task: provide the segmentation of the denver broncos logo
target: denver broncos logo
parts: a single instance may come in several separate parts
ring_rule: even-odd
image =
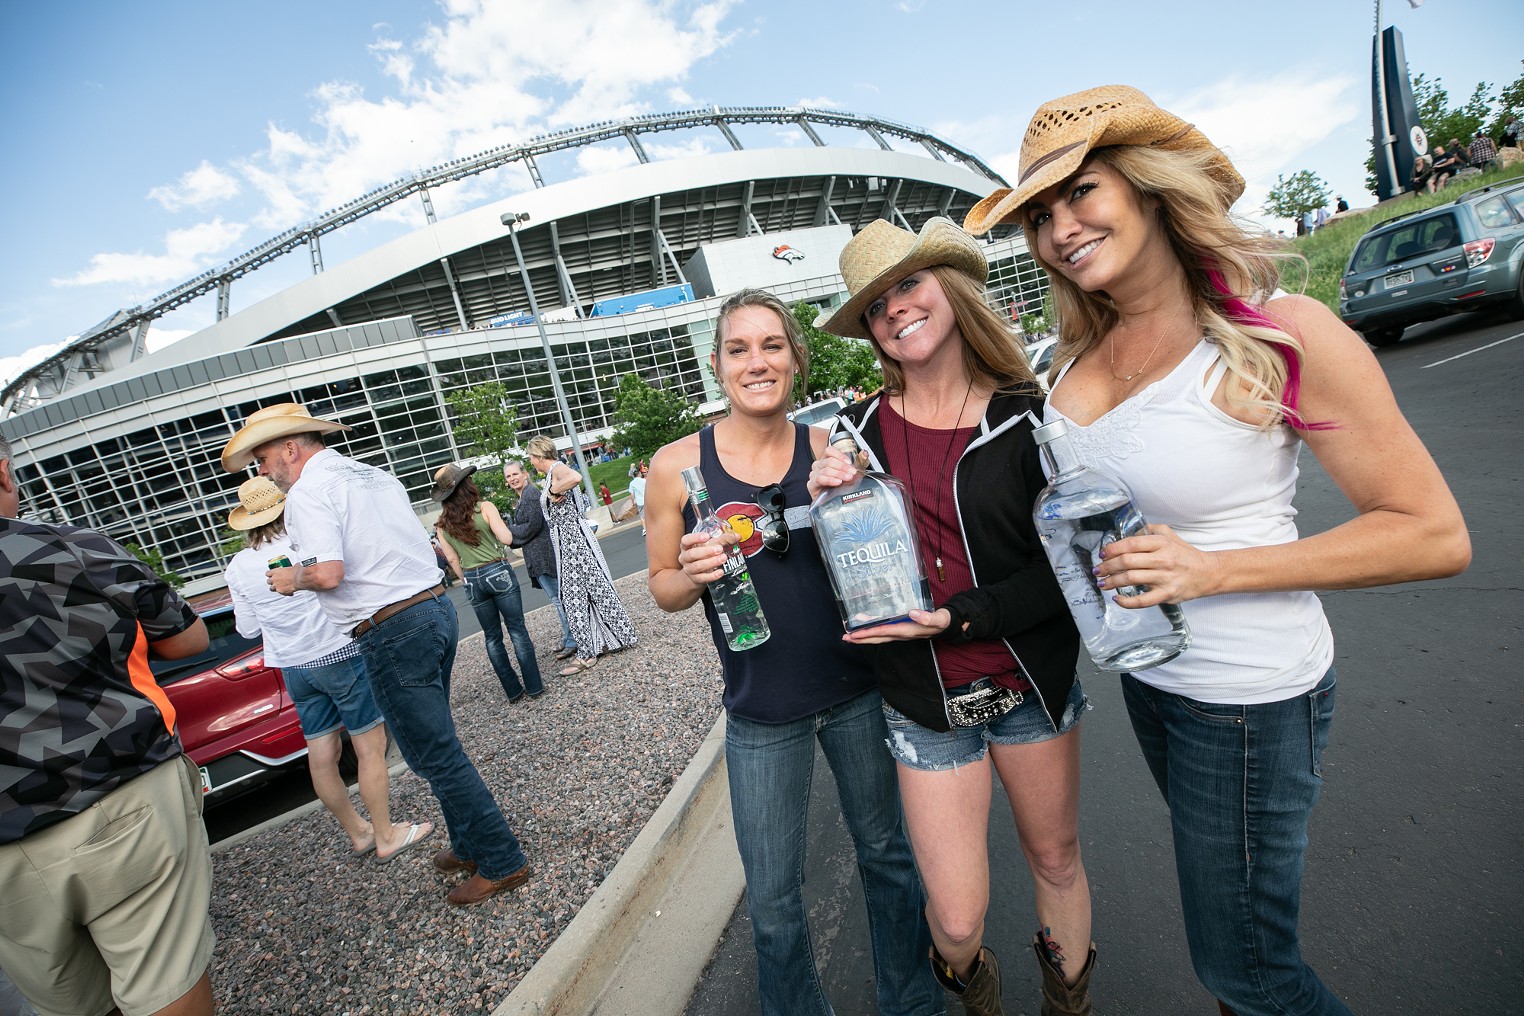
[[[786,244],[775,247],[772,253],[773,257],[791,264],[804,259],[805,255],[796,249]]]
[[[764,513],[755,503],[743,502],[729,502],[716,507],[716,515],[730,525],[740,538],[740,546],[745,556],[749,558],[754,556],[763,549],[762,539],[756,528],[756,520],[762,517]]]

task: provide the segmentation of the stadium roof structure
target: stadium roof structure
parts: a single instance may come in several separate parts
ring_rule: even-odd
[[[850,112],[803,107],[717,107],[630,117],[552,133],[438,165],[365,193],[133,308],[120,310],[14,380],[0,394],[0,417],[20,415],[74,391],[162,364],[320,330],[410,314],[421,332],[476,329],[525,296],[508,262],[499,201],[443,220],[435,218],[431,190],[496,170],[519,166],[534,188],[516,199],[536,227],[520,233],[539,303],[580,317],[599,299],[662,286],[681,276],[681,259],[705,244],[722,238],[843,222],[856,229],[879,216],[912,226],[904,210],[962,213],[975,198],[1006,182],[980,158],[919,127]],[[325,271],[322,238],[407,198],[422,200],[426,227]],[[230,313],[232,285],[254,271],[305,247],[314,276],[238,314]],[[637,166],[547,185],[540,163],[555,154],[612,141],[629,144]],[[217,299],[216,325],[149,356],[145,342],[152,321],[212,293]],[[644,143],[655,134],[695,129],[718,132],[731,151],[653,162]],[[744,148],[736,129],[753,125],[793,127],[809,140],[809,147]],[[847,130],[854,144],[829,146],[821,130]]]

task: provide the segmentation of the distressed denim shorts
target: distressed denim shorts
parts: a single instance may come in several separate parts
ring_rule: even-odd
[[[994,720],[973,727],[955,727],[945,732],[934,731],[906,717],[886,702],[883,707],[889,732],[888,745],[895,759],[908,768],[923,771],[943,771],[974,763],[985,757],[989,744],[1035,744],[1058,737],[1075,727],[1082,714],[1091,707],[1076,678],[1064,707],[1060,728],[1056,732],[1035,690],[1024,691],[1022,702]]]

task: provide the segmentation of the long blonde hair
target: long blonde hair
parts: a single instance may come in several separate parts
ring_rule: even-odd
[[[1032,394],[1040,394],[1035,375],[1021,345],[1013,332],[987,303],[983,286],[977,280],[948,265],[934,265],[929,270],[938,281],[954,313],[954,320],[963,339],[963,362],[970,379],[986,381],[995,391],[1026,391]],[[905,378],[899,362],[888,356],[870,332],[870,339],[883,373],[885,394],[903,394]]]
[[[1091,156],[1121,174],[1141,197],[1158,202],[1157,220],[1185,274],[1196,323],[1217,347],[1229,373],[1238,383],[1227,385],[1227,400],[1235,407],[1266,411],[1265,428],[1284,422],[1306,429],[1325,425],[1303,423],[1296,410],[1303,348],[1299,339],[1257,304],[1279,287],[1282,263],[1299,258],[1280,239],[1249,233],[1226,214],[1230,202],[1219,181],[1208,171],[1214,151],[1172,151],[1144,146],[1116,146],[1096,150]],[[1035,229],[1024,216],[1021,224],[1031,252],[1048,272],[1060,336],[1050,374],[1054,378],[1064,365],[1096,347],[1120,319],[1108,295],[1083,291],[1041,258]]]

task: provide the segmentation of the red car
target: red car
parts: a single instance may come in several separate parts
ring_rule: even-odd
[[[229,595],[225,592],[191,602],[208,627],[209,645],[205,652],[182,660],[150,660],[153,672],[175,708],[182,744],[199,767],[208,804],[218,803],[264,782],[301,763],[307,753],[304,735],[280,670],[265,664],[261,640],[239,636]]]

